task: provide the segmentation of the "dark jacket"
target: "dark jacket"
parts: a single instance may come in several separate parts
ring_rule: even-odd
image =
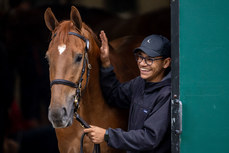
[[[114,148],[120,149],[127,150],[128,153],[171,153],[170,118],[171,87],[171,80],[170,73],[160,82],[157,83],[147,82],[140,77],[138,77],[128,82],[120,84],[118,80],[117,80],[113,71],[113,67],[108,68],[101,68],[101,83],[103,91],[105,98],[110,105],[114,105],[123,108],[129,108],[129,112],[128,131],[126,132],[119,128],[115,129],[109,128],[108,130],[109,134],[108,145]]]

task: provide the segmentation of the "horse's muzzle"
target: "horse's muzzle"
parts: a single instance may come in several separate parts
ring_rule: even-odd
[[[69,115],[73,113],[70,113],[68,116],[67,109],[65,107],[61,108],[49,109],[48,118],[54,128],[64,128],[72,124],[72,115]]]

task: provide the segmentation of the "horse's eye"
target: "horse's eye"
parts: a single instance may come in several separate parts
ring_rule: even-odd
[[[78,54],[75,59],[75,62],[80,62],[82,59],[82,54]]]

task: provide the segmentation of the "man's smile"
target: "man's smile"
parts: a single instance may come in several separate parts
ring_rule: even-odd
[[[140,68],[140,72],[142,73],[146,73],[152,71],[148,68]]]

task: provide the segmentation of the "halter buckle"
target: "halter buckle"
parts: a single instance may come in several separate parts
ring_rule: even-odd
[[[78,101],[79,98],[76,94],[74,101],[74,103],[77,111],[78,107],[79,109],[79,99]]]
[[[90,63],[89,64],[88,53],[86,51],[85,56],[86,60],[88,64],[88,69],[92,69],[92,67]]]
[[[88,64],[88,69],[92,69],[92,68],[91,64]]]

